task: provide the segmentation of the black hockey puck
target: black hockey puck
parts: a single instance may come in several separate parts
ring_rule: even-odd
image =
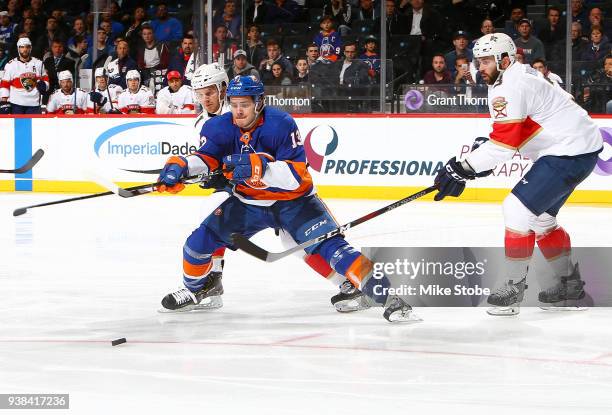
[[[112,346],[116,346],[127,342],[126,338],[120,338],[115,340],[114,340],[111,342]]]

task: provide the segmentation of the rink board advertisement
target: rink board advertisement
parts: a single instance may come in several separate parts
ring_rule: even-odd
[[[383,295],[383,290],[388,290],[386,294],[399,295],[413,306],[457,307],[490,306],[487,302],[487,297],[501,287],[508,278],[504,273],[505,248],[477,247],[379,247],[377,248],[364,248],[363,253],[373,260],[374,265],[373,278],[380,280],[385,276],[390,283],[388,289],[383,283],[376,284],[379,288],[374,287],[374,294]],[[573,247],[571,260],[578,264],[580,278],[584,283],[585,296],[575,305],[588,307],[597,306],[608,307],[612,306],[612,287],[609,276],[609,271],[612,267],[612,259],[609,248],[586,247]],[[536,248],[526,279],[528,287],[521,306],[538,306],[543,305],[537,297],[540,292],[556,286],[561,280],[554,275],[552,268]]]
[[[431,184],[437,172],[450,157],[466,155],[475,137],[487,137],[490,130],[490,119],[480,116],[343,116],[295,116],[315,183],[323,196],[360,198],[396,199]],[[161,168],[169,156],[190,154],[200,145],[199,135],[192,129],[194,117],[120,117],[0,118],[0,167],[7,168],[22,164],[39,148],[45,149],[45,155],[33,171],[20,175],[3,175],[0,180],[0,190],[76,192],[100,191],[100,187],[91,182],[91,172],[124,185],[155,181],[154,171]],[[606,141],[595,171],[576,191],[572,201],[595,203],[612,201],[612,118],[596,118]],[[517,154],[511,161],[497,167],[491,176],[470,182],[461,200],[499,201],[530,167],[530,161]],[[202,194],[201,190],[192,185],[184,194]]]

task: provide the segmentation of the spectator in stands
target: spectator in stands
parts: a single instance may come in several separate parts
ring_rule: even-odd
[[[601,27],[597,26],[592,26],[590,33],[590,41],[587,46],[583,49],[579,59],[583,61],[596,61],[600,60],[606,56],[609,55],[611,46],[608,41],[604,41],[603,36],[604,36]]]
[[[588,25],[588,13],[583,4],[583,0],[571,0],[571,9],[572,21],[581,23],[583,25]]]
[[[183,37],[180,47],[175,55],[171,57],[171,61],[168,70],[171,71],[176,71],[180,73],[182,77],[182,84],[190,86],[190,80],[187,80],[185,77],[186,68],[188,64],[191,57],[195,50],[195,40],[193,35],[187,34]]]
[[[47,40],[46,51],[50,50],[53,41],[58,41],[62,43],[65,43],[67,39],[64,36],[63,32],[58,29],[58,23],[54,17],[50,17],[47,19],[46,30],[45,36]]]
[[[469,42],[468,34],[464,31],[457,31],[453,36],[453,42],[454,50],[450,52],[445,55],[445,60],[449,67],[453,68],[451,71],[452,76],[456,76],[456,67],[455,62],[458,56],[468,57],[466,58],[471,62],[473,59],[473,55],[472,50],[468,48]]]
[[[74,38],[78,36],[86,37],[87,35],[85,23],[84,19],[77,17],[73,22],[73,26],[67,43],[68,49],[76,44]]]
[[[16,24],[12,23],[7,11],[0,11],[0,44],[7,45],[11,44],[13,41],[14,32],[17,26]]]
[[[520,34],[520,37],[514,40],[515,44],[517,48],[522,48],[524,52],[525,63],[530,64],[532,63],[534,59],[541,58],[541,59],[545,58],[545,51],[543,43],[537,38],[531,34],[531,23],[529,19],[522,19],[519,23],[518,29]]]
[[[6,5],[6,10],[11,21],[12,22],[18,25],[22,22],[22,17],[21,7],[22,5],[20,0],[9,0]]]
[[[490,34],[495,32],[495,28],[492,20],[485,18],[482,22],[480,28],[481,35],[483,36],[487,34]],[[473,49],[473,47],[475,43],[478,39],[478,37],[475,37],[470,43],[468,47],[469,49]]]
[[[441,40],[448,38],[444,34],[446,31],[442,24],[442,18],[434,9],[425,4],[425,0],[402,0],[399,7],[400,11],[408,17],[407,26],[410,30],[409,35],[420,37],[423,43],[424,55],[429,55],[440,46],[435,44]]]
[[[290,76],[284,71],[282,65],[277,62],[272,64],[271,72],[272,76],[265,83],[266,86],[279,86],[283,85],[284,86],[292,84],[292,80]]]
[[[67,57],[74,61],[75,69],[72,73],[78,74],[78,70],[84,65],[85,60],[87,57],[86,55],[88,47],[87,40],[85,36],[81,35],[76,35],[73,39],[73,45],[68,47]]]
[[[275,39],[269,39],[266,43],[267,57],[262,61],[258,70],[264,83],[268,80],[272,78],[272,64],[277,62],[283,67],[283,71],[285,71],[288,75],[292,73],[293,69],[292,65],[287,58],[281,55],[281,51],[280,47],[278,43]]]
[[[247,34],[247,56],[249,63],[258,68],[262,60],[266,58],[266,49],[264,45],[260,39],[260,31],[258,26],[254,24],[249,26]]]
[[[116,58],[109,62],[107,69],[107,73],[109,80],[109,84],[119,85],[123,89],[127,89],[126,74],[131,71],[137,70],[137,63],[129,55],[129,44],[124,40],[119,40],[116,49]],[[140,76],[139,81],[140,83]]]
[[[582,54],[583,50],[588,47],[588,42],[582,36],[582,25],[578,22],[573,22],[571,26],[572,50],[572,55],[576,61]],[[565,57],[565,53],[562,54],[563,58]]]
[[[589,12],[588,21],[588,29],[594,26],[598,26],[601,28],[602,32],[606,39],[608,41],[612,40],[612,27],[606,23],[603,17],[603,13],[601,8],[597,7],[593,7]]]
[[[248,26],[255,24],[259,25],[266,24],[270,24],[271,22],[269,15],[270,6],[262,0],[254,0],[253,4],[249,5],[246,11],[246,22]]]
[[[134,9],[131,19],[131,23],[127,30],[125,34],[126,39],[129,45],[132,50],[136,50],[142,38],[142,27],[146,20],[146,15],[144,7],[139,6]]]
[[[8,62],[9,61],[9,57],[7,53],[6,52],[6,47],[4,44],[0,44],[0,71],[3,71],[5,66]]]
[[[321,58],[334,62],[339,58],[342,45],[342,40],[340,34],[334,30],[333,17],[325,15],[321,18],[320,25],[320,32],[314,37],[313,41],[319,48],[319,54]]]
[[[152,92],[146,87],[140,85],[140,73],[136,70],[129,70],[125,76],[128,88],[120,94],[118,98],[118,107],[121,112],[125,114],[153,114],[155,111],[156,102]]]
[[[31,40],[32,44],[32,56],[40,58],[44,55],[47,43],[47,40],[41,35],[40,35],[34,19],[29,17],[23,19],[23,29],[17,28],[17,36],[14,36],[14,40],[16,38],[26,37]]]
[[[320,56],[319,53],[319,47],[314,43],[312,43],[307,46],[306,51],[306,57],[309,67],[311,67],[318,61]]]
[[[545,25],[538,30],[538,37],[542,42],[544,46],[547,60],[557,60],[554,58],[559,56],[559,52],[558,49],[563,46],[566,31],[564,26],[560,21],[561,11],[556,7],[549,7],[547,11],[547,17]]]
[[[547,79],[558,84],[563,84],[562,79],[556,74],[550,71],[546,63],[543,59],[537,59],[533,60],[532,67],[542,73],[546,79]]]
[[[365,44],[364,51],[358,58],[369,66],[368,74],[372,83],[377,83],[379,80],[381,61],[380,56],[377,52],[377,41],[376,37],[372,36],[368,36],[365,40]]]
[[[236,39],[240,38],[241,32],[240,30],[241,26],[241,17],[236,14],[236,4],[234,0],[226,0],[224,7],[223,12],[216,15],[213,21],[214,26],[224,25],[228,30],[228,37]]]
[[[298,84],[305,83],[309,83],[309,65],[306,57],[302,57],[297,60],[295,67],[295,71],[296,75],[294,78],[294,83]]]
[[[52,11],[51,16],[54,17],[57,23],[57,29],[61,34],[64,39],[69,39],[71,31],[70,25],[66,22],[65,17],[66,12],[60,9],[54,8]]]
[[[387,37],[387,42],[391,42],[391,36],[396,35],[409,35],[411,27],[409,23],[408,19],[403,13],[399,13],[394,0],[386,0],[385,4],[386,6],[386,17]],[[379,19],[375,24],[375,28],[379,28]]]
[[[359,2],[360,6],[355,15],[355,20],[370,20],[374,21],[380,17],[379,13],[374,6],[374,0],[360,0]]]
[[[231,79],[235,77],[235,76],[250,75],[254,76],[258,79],[260,79],[260,75],[253,65],[250,64],[247,59],[247,54],[245,50],[240,49],[233,53],[233,65],[227,70],[228,78]]]
[[[105,31],[100,28],[97,32],[97,45],[94,46],[97,48],[97,57],[96,62],[92,62],[93,56],[93,51],[94,45],[88,45],[88,57],[83,68],[87,69],[91,69],[98,66],[98,62],[103,62],[113,52],[113,48],[107,43],[107,35]]]
[[[43,64],[47,72],[49,79],[49,86],[48,95],[59,88],[58,75],[61,72],[66,70],[74,74],[75,68],[75,62],[64,54],[64,44],[59,40],[53,40],[51,47],[50,56],[43,60]]]
[[[344,59],[341,60],[335,63],[338,76],[339,84],[350,87],[355,87],[366,86],[370,84],[367,64],[357,59],[357,46],[355,42],[347,42],[344,47]]]
[[[195,109],[193,101],[193,94],[191,88],[182,84],[182,75],[176,71],[169,71],[167,77],[168,86],[159,91],[157,95],[156,112],[158,114],[193,114]]]
[[[224,61],[226,65],[230,58],[237,49],[237,44],[228,38],[228,30],[224,25],[220,25],[215,28],[213,33],[215,40],[212,46],[213,61],[218,63],[221,52],[224,54]]]
[[[278,24],[296,22],[302,20],[303,10],[301,6],[294,0],[274,0],[268,10],[268,16],[267,16],[271,23],[276,23]]]
[[[437,54],[433,56],[432,63],[432,69],[426,73],[423,80],[425,84],[449,84],[453,83],[451,72],[447,68],[445,58],[445,56],[441,54]]]
[[[146,86],[152,90],[154,94],[165,86],[167,70],[170,62],[170,52],[168,46],[162,42],[158,42],[155,38],[153,30],[150,25],[143,25],[142,30],[142,38],[143,44],[136,52],[136,60],[142,79],[142,85]]]
[[[31,16],[35,21],[37,27],[41,28],[46,26],[47,21],[48,17],[44,10],[42,6],[44,2],[41,0],[31,0],[30,4]]]
[[[331,16],[333,20],[334,25],[343,37],[349,34],[351,30],[350,26],[353,19],[351,4],[346,0],[327,0],[323,8],[323,15]]]
[[[603,68],[600,68],[587,78],[585,85],[582,89],[581,94],[577,97],[577,101],[586,109],[590,112],[599,113],[607,113],[606,108],[609,101],[612,100],[612,56],[606,56],[603,63]]]
[[[455,61],[455,70],[454,81],[455,85],[475,85],[476,83],[469,69],[469,65],[470,61],[468,57],[459,55]]]
[[[525,19],[525,13],[524,9],[520,6],[512,7],[511,12],[510,21],[507,21],[504,29],[504,33],[508,34],[512,39],[516,39],[520,36],[519,29],[519,25],[521,20]]]
[[[169,17],[167,4],[163,2],[158,4],[156,15],[157,18],[150,23],[155,33],[155,37],[158,41],[162,42],[181,41],[183,34],[183,28],[181,22],[175,18]]]

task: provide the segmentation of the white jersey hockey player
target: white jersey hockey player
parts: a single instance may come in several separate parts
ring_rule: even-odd
[[[503,202],[505,227],[506,285],[489,295],[488,302],[494,306],[488,313],[495,315],[517,314],[526,288],[526,275],[536,242],[551,266],[557,279],[554,285],[539,293],[539,301],[546,305],[569,305],[585,298],[584,284],[576,264],[571,261],[571,246],[569,234],[557,224],[556,215],[577,185],[590,175],[596,165],[603,142],[598,128],[588,115],[558,84],[543,77],[533,68],[515,62],[516,48],[511,38],[503,33],[484,35],[475,44],[473,53],[484,81],[489,85],[488,95],[490,114],[494,125],[489,139],[475,143],[473,150],[462,162],[452,158],[435,178],[439,191],[435,199],[440,200],[447,196],[460,196],[467,180],[488,175],[495,166],[511,159],[517,152],[530,158],[534,164]]]
[[[78,88],[73,88],[73,79],[72,74],[68,71],[63,71],[58,74],[58,78],[60,89],[55,91],[51,96],[47,105],[47,112],[50,114],[84,114],[87,109],[87,102],[88,96],[86,92]]]
[[[14,58],[6,64],[0,85],[0,113],[25,114],[36,114],[41,112],[40,95],[48,90],[49,86],[47,73],[42,62],[38,59],[31,56],[32,46],[31,41],[25,37],[19,39],[17,43],[18,57]]]
[[[126,81],[128,85],[128,89],[119,95],[118,106],[120,111],[125,114],[154,114],[155,110],[155,99],[150,89],[144,86],[140,86],[140,73],[136,70],[129,70],[126,75]]]
[[[156,113],[161,114],[192,114],[195,112],[195,108],[193,100],[193,93],[191,87],[182,84],[182,77],[178,71],[170,71],[167,76],[168,82],[168,86],[160,90],[157,95]]]
[[[88,99],[87,112],[90,113],[108,113],[119,112],[118,107],[118,98],[123,90],[121,86],[108,83],[108,76],[104,68],[96,68],[95,75],[96,89],[89,93]]]

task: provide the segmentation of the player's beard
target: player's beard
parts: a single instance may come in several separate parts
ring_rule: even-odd
[[[484,73],[481,72],[481,75],[487,84],[488,85],[493,85],[497,80],[500,74],[500,72],[496,67],[491,75]]]
[[[30,59],[31,53],[31,52],[24,53],[20,52],[18,52],[20,59],[26,61]]]

